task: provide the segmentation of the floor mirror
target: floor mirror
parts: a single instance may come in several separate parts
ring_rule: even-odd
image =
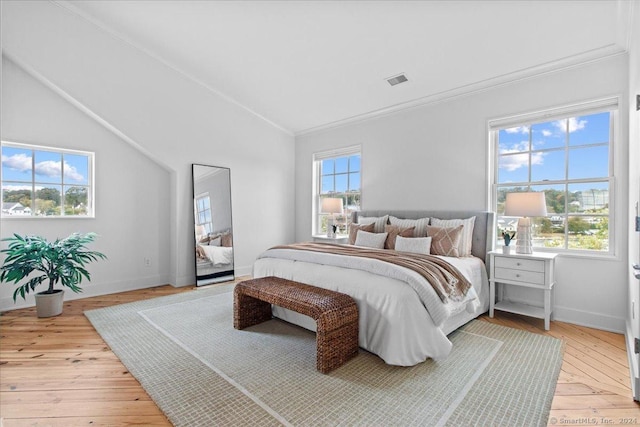
[[[194,207],[195,261],[196,282],[198,286],[232,280],[235,278],[234,269],[233,240],[231,195],[230,168],[196,164],[192,164],[192,171]]]

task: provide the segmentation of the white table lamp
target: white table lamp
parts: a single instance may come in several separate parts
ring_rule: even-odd
[[[533,252],[532,248],[531,217],[543,217],[547,216],[545,196],[545,192],[516,192],[507,194],[505,205],[504,215],[521,217],[518,222],[516,241],[516,253],[525,254],[530,254]]]
[[[195,228],[196,242],[200,242],[198,241],[206,234],[206,230],[204,225],[196,225]]]
[[[327,224],[327,237],[331,238],[335,237],[335,233],[333,229],[334,217],[335,214],[343,214],[343,200],[340,198],[323,198],[321,201],[321,213],[325,213],[330,214]]]

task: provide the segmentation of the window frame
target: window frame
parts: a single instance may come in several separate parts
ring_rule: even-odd
[[[3,140],[0,143],[0,153],[3,147],[10,147],[31,151],[31,181],[21,181],[5,180],[2,172],[4,168],[0,167],[0,191],[2,202],[4,204],[4,188],[5,184],[31,185],[31,214],[27,215],[5,215],[3,211],[0,214],[1,220],[36,219],[94,219],[96,215],[95,186],[95,153],[87,151],[47,146]],[[60,182],[51,183],[41,182],[36,179],[35,164],[36,162],[35,153],[39,151],[60,154],[62,164]],[[36,191],[36,185],[51,185],[60,186],[61,190],[60,199],[60,214],[56,215],[35,215]],[[65,181],[64,164],[64,155],[83,156],[87,158],[87,184],[71,184]],[[87,188],[87,215],[73,215],[65,214],[65,187],[83,187]]]
[[[204,226],[205,230],[208,235],[213,233],[213,215],[210,196],[209,192],[205,192],[195,196],[196,225],[200,225]],[[199,204],[200,201],[206,199],[208,206],[201,210]],[[209,221],[201,222],[200,223],[201,215],[206,215],[208,211]]]
[[[489,209],[496,213],[496,223],[499,217],[498,210],[499,188],[507,186],[533,188],[544,186],[563,186],[565,196],[569,194],[571,184],[607,182],[608,188],[608,214],[571,213],[568,208],[569,200],[565,197],[565,212],[561,214],[566,221],[573,217],[587,217],[600,216],[608,219],[608,250],[579,249],[569,248],[568,225],[564,229],[564,245],[560,247],[535,247],[534,251],[560,253],[564,255],[603,258],[614,258],[617,253],[615,234],[616,229],[615,218],[617,214],[616,191],[615,147],[619,137],[620,117],[620,98],[615,96],[518,115],[489,120],[487,126],[489,151],[488,162],[489,177],[488,202]],[[498,183],[500,160],[499,134],[500,130],[522,126],[528,126],[530,130],[532,125],[600,113],[610,112],[608,151],[608,176],[595,178],[578,178],[570,179],[566,170],[564,179],[533,181],[530,169],[527,182]],[[567,169],[570,164],[569,152],[572,148],[605,146],[605,143],[571,145],[565,141],[563,149],[566,154],[565,165]],[[531,156],[531,152],[553,152],[561,149],[555,148],[533,150],[531,144],[528,150],[521,152]],[[498,228],[496,224],[494,243],[499,244]],[[532,162],[530,156],[529,168]]]
[[[322,194],[322,161],[327,160],[354,156],[356,155],[360,156],[360,188],[359,192],[360,208],[362,204],[362,178],[363,174],[362,159],[362,151],[360,145],[356,145],[337,149],[314,153],[312,161],[313,185],[312,189],[313,193],[312,212],[312,236],[322,236],[327,235],[321,229],[321,216],[328,215],[319,213],[320,207],[320,202]],[[345,212],[345,223],[347,230],[351,220],[351,215]],[[346,174],[350,173],[349,166]]]

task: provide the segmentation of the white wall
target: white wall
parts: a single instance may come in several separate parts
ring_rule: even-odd
[[[626,307],[627,217],[628,141],[627,112],[627,56],[621,55],[584,66],[525,80],[439,103],[428,105],[330,130],[299,136],[296,140],[296,240],[305,240],[311,238],[312,156],[314,152],[358,144],[362,144],[362,208],[370,209],[487,209],[488,155],[487,120],[615,95],[621,96],[619,138],[614,147],[616,163],[616,256],[613,260],[563,256],[557,261],[556,318],[611,330],[622,331]],[[542,297],[534,293],[514,295],[513,299],[524,298],[542,306]]]
[[[76,295],[67,290],[66,299],[109,293],[167,283],[169,272],[169,253],[161,249],[169,246],[169,236],[165,231],[169,218],[170,197],[169,190],[169,172],[121,140],[34,79],[4,57],[2,61],[1,135],[4,140],[95,152],[96,212],[94,219],[17,219],[2,219],[0,237],[5,238],[15,233],[40,235],[49,239],[62,238],[73,232],[97,232],[101,237],[89,247],[107,254],[108,260],[91,264],[92,280],[90,284],[83,284],[84,292]],[[13,287],[3,284],[0,288],[0,311],[15,307],[12,300]],[[26,302],[19,298],[15,308],[34,304],[32,295]],[[152,264],[146,267],[142,261],[145,256],[152,259]]]
[[[291,208],[294,192],[294,138],[205,86],[54,3],[48,2],[2,2],[2,42],[3,54],[111,129],[115,133],[169,171],[168,182],[159,181],[147,191],[170,195],[169,204],[165,211],[156,213],[160,218],[167,217],[159,231],[168,236],[168,243],[159,248],[169,267],[167,282],[177,286],[195,283],[194,265],[191,163],[230,167],[231,173],[236,272],[243,274],[250,273],[251,265],[258,254],[270,246],[293,241],[294,212]],[[126,246],[121,249],[132,261],[139,258],[137,253]],[[114,215],[121,206],[103,206],[105,216]],[[139,212],[129,212],[128,221],[138,221]],[[27,135],[15,134],[12,138],[28,141]],[[44,126],[39,130],[45,135],[47,130]]]

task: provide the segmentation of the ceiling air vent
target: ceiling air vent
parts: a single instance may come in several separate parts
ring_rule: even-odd
[[[387,78],[386,81],[392,86],[394,86],[398,84],[403,83],[408,81],[408,79],[404,73],[398,75]]]

